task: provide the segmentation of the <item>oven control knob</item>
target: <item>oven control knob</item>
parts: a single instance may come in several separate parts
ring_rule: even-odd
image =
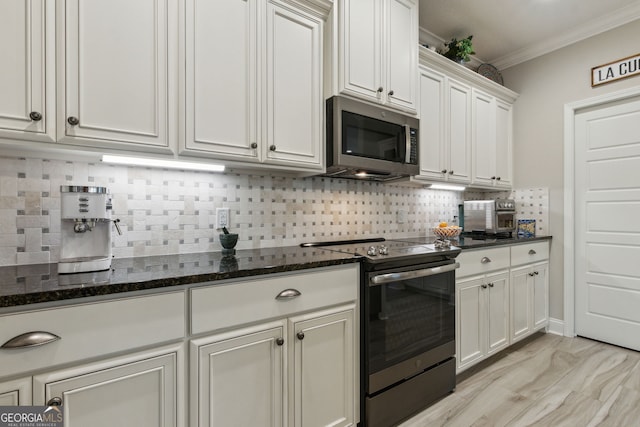
[[[388,255],[388,248],[384,245],[380,245],[378,249],[380,255]]]
[[[374,246],[370,246],[367,251],[367,255],[372,256],[376,256],[378,253],[378,249]]]

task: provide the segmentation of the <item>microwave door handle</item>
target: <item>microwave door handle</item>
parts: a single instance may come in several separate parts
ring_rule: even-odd
[[[404,126],[405,130],[405,163],[410,163],[411,161],[411,129],[409,125],[405,124]]]
[[[460,265],[457,261],[456,263],[425,269],[414,270],[396,273],[390,273],[378,275],[371,277],[369,286],[375,286],[398,281],[430,276],[433,275],[449,272],[459,268]]]

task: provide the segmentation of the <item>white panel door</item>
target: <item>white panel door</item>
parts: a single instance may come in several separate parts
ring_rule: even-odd
[[[266,72],[264,76],[266,95],[262,116],[264,120],[263,157],[268,163],[285,164],[307,168],[323,169],[324,135],[322,127],[324,110],[321,79],[322,65],[322,20],[302,13],[277,0],[271,0],[267,3],[266,42]]]
[[[487,327],[487,356],[505,347],[509,344],[509,274],[504,272],[503,273],[488,275],[486,279],[487,288],[485,290],[487,301],[487,314],[488,318]]]
[[[474,184],[493,185],[495,180],[496,160],[496,116],[495,101],[493,97],[473,89],[472,101],[473,105],[473,180]]]
[[[64,17],[59,23],[59,74],[58,139],[68,143],[100,147],[113,141],[117,143],[127,143],[122,148],[141,149],[168,147],[171,136],[167,128],[170,121],[168,117],[170,107],[168,93],[171,81],[168,77],[169,28],[168,5],[170,0],[68,0],[59,2],[59,18]]]
[[[354,328],[354,317],[355,307],[351,305],[336,310],[306,315],[290,319],[290,354],[293,354],[288,364],[293,367],[293,408],[290,426],[300,427],[343,426],[355,426],[356,364],[354,356],[355,347]]]
[[[383,55],[382,42],[382,0],[345,0],[340,2],[342,9],[340,26],[344,32],[344,42],[341,53],[343,65],[342,85],[344,90],[375,100],[380,100],[384,89],[381,85],[383,81],[382,71]]]
[[[32,382],[30,377],[26,377],[8,381],[0,382],[0,406],[18,406],[31,405],[32,401]]]
[[[185,149],[213,153],[222,157],[231,156],[235,158],[239,157],[245,161],[258,160],[259,153],[257,127],[258,96],[257,79],[258,7],[263,3],[255,0],[186,0],[186,77],[186,134]]]
[[[449,78],[447,87],[448,111],[448,122],[445,126],[449,132],[446,157],[448,158],[448,180],[453,182],[468,183],[471,181],[471,88],[468,86],[450,79]]]
[[[420,177],[432,178],[440,180],[445,179],[446,173],[445,152],[444,154],[445,144],[445,75],[426,69],[420,69],[420,141],[419,145],[420,167]]]
[[[387,13],[386,30],[388,44],[385,50],[387,53],[386,80],[389,86],[385,89],[389,104],[405,109],[411,110],[415,109],[416,99],[418,48],[418,3],[414,0],[389,0]]]
[[[640,253],[640,156],[640,98],[637,97],[577,112],[575,116],[575,179],[574,185],[575,203],[575,305],[576,334],[633,349],[640,350]]]
[[[65,370],[34,376],[34,404],[43,405],[55,397],[61,400],[65,427],[111,427],[115,425],[123,427],[166,427],[182,425],[178,420],[177,407],[178,403],[177,380],[182,368],[178,362],[178,354],[174,352],[146,359],[130,361],[123,358],[120,365],[117,361],[105,363],[99,362]]]
[[[476,361],[484,357],[486,337],[486,321],[485,302],[484,281],[484,277],[468,279],[457,281],[456,286],[456,311],[457,315],[456,322],[456,355],[458,370],[472,364]]]
[[[191,341],[191,426],[220,426],[263,426],[278,427],[283,425],[285,378],[283,369],[284,355],[284,332],[283,323],[276,322],[251,328],[245,328],[228,333]]]
[[[53,27],[47,33],[47,27],[52,25],[50,19],[54,16],[51,4],[47,5],[44,0],[3,0],[0,4],[0,56],[4,65],[0,79],[0,136],[52,141],[55,119],[52,114],[55,108],[48,107],[48,103],[54,105],[55,81],[46,77],[52,74],[52,65],[47,63],[47,58],[53,58],[53,54],[47,51],[47,42],[51,43],[54,38]]]
[[[495,154],[496,158],[495,165],[495,174],[496,178],[495,185],[499,187],[510,188],[512,183],[512,105],[496,99],[495,104],[495,120],[496,125],[495,148]]]

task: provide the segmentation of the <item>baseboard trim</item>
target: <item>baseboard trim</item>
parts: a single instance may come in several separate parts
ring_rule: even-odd
[[[559,319],[550,318],[549,321],[547,331],[549,333],[564,336],[564,321]]]

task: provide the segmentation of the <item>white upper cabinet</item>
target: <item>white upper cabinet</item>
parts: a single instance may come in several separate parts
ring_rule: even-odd
[[[176,110],[170,102],[170,92],[175,86],[170,70],[176,69],[176,62],[170,58],[175,37],[169,17],[177,17],[177,5],[171,0],[97,0],[93,1],[68,0],[57,2],[58,44],[58,119],[57,132],[59,142],[101,148],[107,146],[134,150],[167,151],[174,137],[172,131]]]
[[[55,76],[53,72],[55,15],[52,2],[41,0],[3,0],[0,4],[0,53],[4,64],[0,81],[0,137],[46,141],[53,141],[55,132]]]
[[[250,0],[187,0],[186,5],[186,70],[186,146],[188,150],[202,151],[227,156],[258,160],[258,123],[257,113],[258,97],[257,79],[258,67],[258,40],[257,27],[258,3]]]
[[[469,184],[470,180],[471,160],[471,88],[442,74],[421,66],[420,73],[420,144],[419,148],[420,158],[420,174],[416,179],[422,180]]]
[[[474,89],[472,98],[473,108],[473,171],[472,184],[487,187],[511,188],[512,182],[511,174],[512,168],[512,106],[490,95]]]
[[[418,93],[417,85],[418,39],[418,2],[413,0],[338,0],[337,44],[334,48],[333,60],[337,62],[332,72],[337,79],[336,92],[344,93],[406,111],[415,112]]]
[[[512,185],[512,125],[513,105],[518,95],[512,91],[426,48],[420,48],[420,146],[421,168],[420,175],[415,177],[416,182],[445,182],[468,185],[472,187],[510,189]]]
[[[254,0],[188,0],[186,6],[186,25],[185,48],[186,66],[185,85],[186,139],[181,144],[181,153],[192,155],[202,155],[251,163],[277,165],[282,168],[296,170],[321,170],[323,165],[322,34],[323,23],[328,10],[311,8],[310,4],[271,0],[266,2]]]

